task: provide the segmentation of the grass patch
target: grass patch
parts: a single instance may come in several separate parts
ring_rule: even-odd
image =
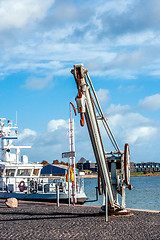
[[[130,175],[131,177],[142,176],[159,176],[160,174],[160,172],[150,172],[152,173],[146,172],[148,173],[140,172],[131,172]],[[118,174],[121,178],[121,173],[119,173]]]

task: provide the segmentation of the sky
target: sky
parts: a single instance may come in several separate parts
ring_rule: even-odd
[[[77,89],[73,76],[70,72],[74,64],[81,63],[87,68],[105,115],[121,150],[123,151],[125,142],[130,145],[131,162],[145,162],[149,161],[160,162],[160,26],[160,0],[88,0],[84,1],[79,0],[0,0],[0,92],[1,106],[0,115],[16,123],[16,111],[19,130],[19,145],[32,145],[31,149],[21,151],[28,155],[30,160],[41,162],[45,160],[51,163],[56,159],[62,161],[62,152],[69,151],[68,129],[69,109],[69,102],[75,103],[75,98],[77,94]],[[86,126],[80,127],[79,116],[72,115],[75,121],[76,163],[82,156],[94,162],[95,160]],[[102,130],[105,151],[109,152],[113,150]]]

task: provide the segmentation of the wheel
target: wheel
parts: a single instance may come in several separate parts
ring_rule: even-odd
[[[125,181],[126,185],[129,185],[130,183],[130,155],[129,146],[126,142],[124,149],[124,168],[125,178],[124,183]]]

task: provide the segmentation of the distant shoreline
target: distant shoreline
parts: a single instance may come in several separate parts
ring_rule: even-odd
[[[98,178],[98,175],[96,174],[88,174],[84,175],[84,178]]]
[[[149,176],[147,177],[152,176],[160,176],[160,173],[148,173],[146,174],[131,174],[131,177],[142,177]]]
[[[151,173],[143,174],[145,173],[140,173],[134,172],[136,173],[131,173],[131,177],[142,177],[149,176],[147,177],[152,176],[160,176],[160,175],[159,171],[158,173]],[[88,174],[84,175],[84,178],[96,178],[99,176],[96,174]]]

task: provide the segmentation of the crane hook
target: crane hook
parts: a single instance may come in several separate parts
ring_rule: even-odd
[[[85,122],[84,119],[84,115],[85,114],[81,113],[81,116],[80,123],[83,128]]]

